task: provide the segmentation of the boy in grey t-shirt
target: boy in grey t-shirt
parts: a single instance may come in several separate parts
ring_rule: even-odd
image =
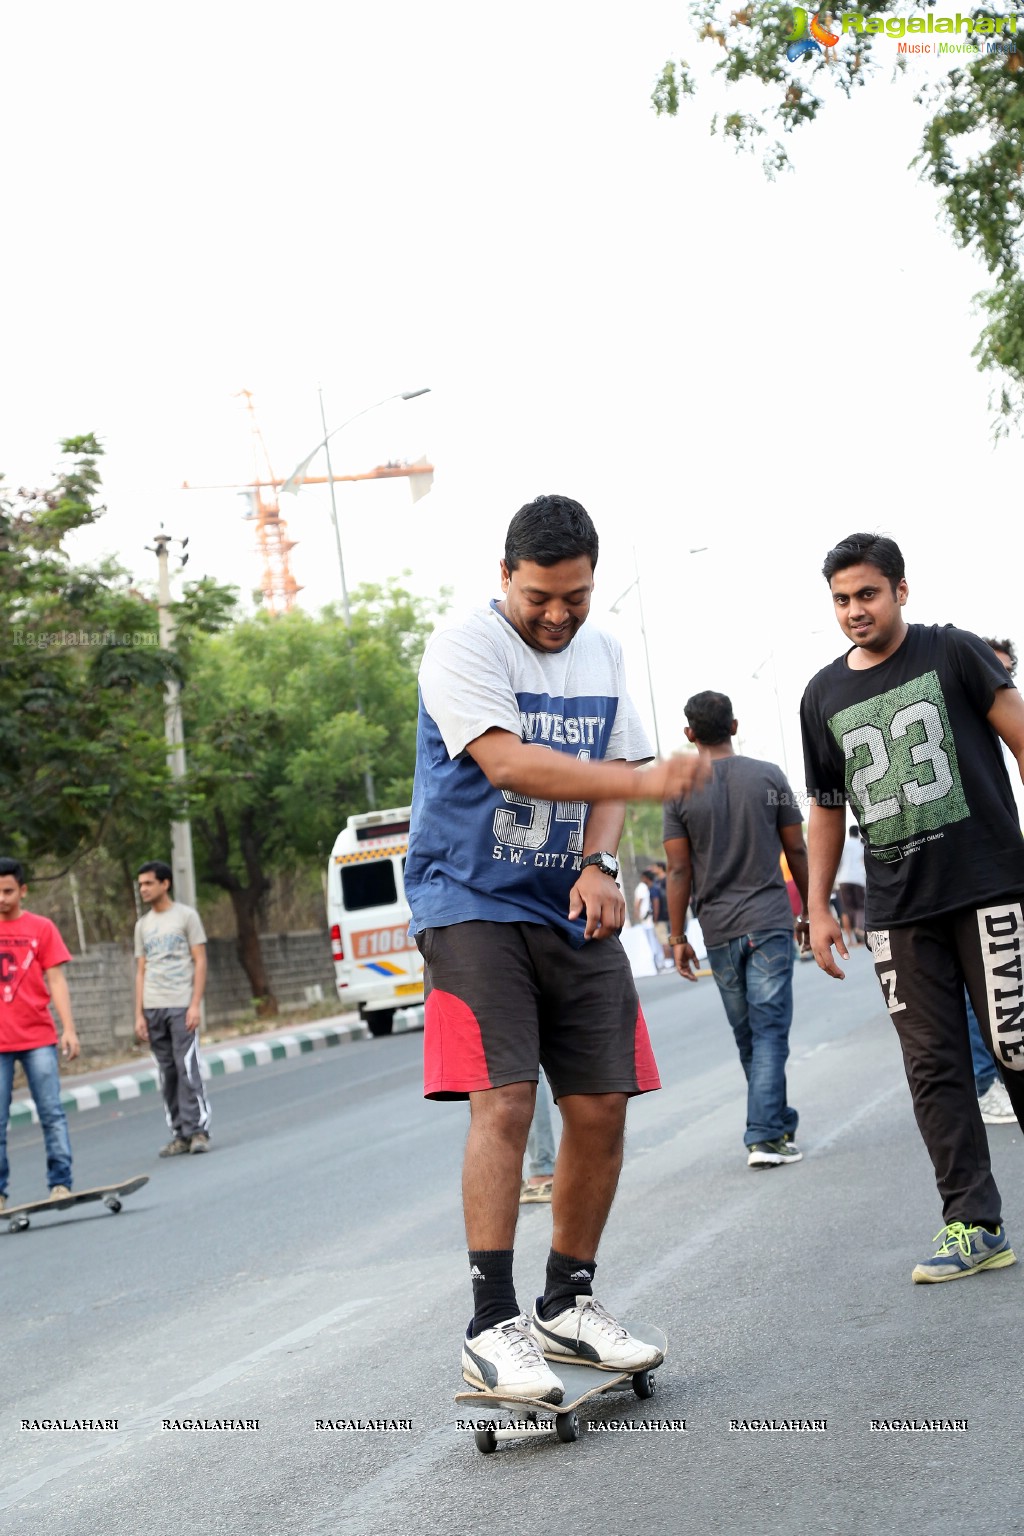
[[[198,1046],[202,999],[206,980],[206,938],[200,918],[192,908],[172,900],[172,869],[160,860],[144,864],[137,875],[140,895],[150,910],[136,923],[134,945],[136,960],[136,1037],[148,1042],[159,1067],[168,1124],[172,1132],[172,1141],[159,1152],[161,1157],[208,1151],[210,1112],[203,1087]]]

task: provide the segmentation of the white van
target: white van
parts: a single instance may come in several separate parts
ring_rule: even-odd
[[[328,919],[339,1000],[358,1003],[359,1011],[374,1036],[391,1034],[395,1010],[423,1002],[423,961],[408,931],[411,914],[405,897],[404,874],[411,810],[407,807],[351,815],[334,846],[328,868]]]

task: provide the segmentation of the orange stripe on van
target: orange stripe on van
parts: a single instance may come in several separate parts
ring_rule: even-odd
[[[403,855],[407,853],[408,844],[404,843],[362,849],[354,853],[336,855],[334,861],[337,865],[344,865],[377,860],[394,855]]]

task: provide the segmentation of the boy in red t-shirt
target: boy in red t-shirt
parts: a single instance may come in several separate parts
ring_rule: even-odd
[[[21,1061],[44,1135],[47,1158],[47,1177],[52,1199],[69,1194],[72,1182],[72,1161],[67,1121],[61,1102],[56,1029],[50,1011],[51,1000],[61,1022],[63,1056],[71,1060],[79,1055],[79,1043],[73,1020],[67,981],[62,968],[71,958],[55,925],[49,919],[21,910],[26,891],[23,867],[14,859],[0,858],[0,1210],[5,1206],[8,1177],[7,1134],[15,1061]]]

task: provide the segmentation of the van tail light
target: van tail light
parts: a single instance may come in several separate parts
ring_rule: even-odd
[[[333,961],[338,962],[344,961],[344,951],[342,941],[340,925],[335,924],[330,928],[331,951]]]

